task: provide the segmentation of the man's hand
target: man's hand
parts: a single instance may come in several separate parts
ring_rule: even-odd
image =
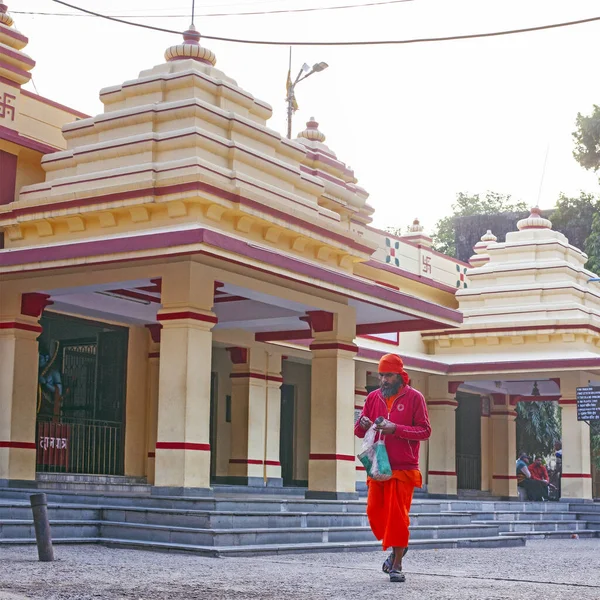
[[[361,416],[359,423],[361,428],[366,431],[367,430],[374,424],[372,422],[368,417],[364,416],[362,418]]]
[[[385,435],[390,435],[395,433],[396,429],[396,425],[388,420],[384,418],[381,422],[375,425],[375,430]]]

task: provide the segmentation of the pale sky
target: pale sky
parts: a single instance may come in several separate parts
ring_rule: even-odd
[[[490,189],[536,205],[551,209],[561,191],[574,196],[581,190],[600,193],[597,176],[581,168],[572,157],[576,112],[591,113],[593,103],[600,104],[600,79],[598,72],[600,21],[566,28],[484,39],[403,45],[339,47],[294,47],[293,76],[303,63],[328,62],[329,68],[297,86],[298,107],[293,128],[295,136],[312,115],[317,119],[331,149],[355,171],[359,184],[370,193],[369,201],[376,209],[373,225],[404,227],[418,216],[430,233],[438,218],[448,215],[457,192],[484,193]],[[359,4],[364,0],[196,0],[196,25],[201,34],[237,38],[284,41],[351,41],[446,36],[514,29],[600,16],[600,2],[593,0],[420,0],[396,4],[339,10],[274,15],[207,17],[199,15],[218,12],[239,12]],[[138,77],[138,73],[164,61],[164,50],[181,39],[176,35],[149,31],[94,18],[23,15],[16,11],[75,12],[50,0],[6,0],[17,28],[31,39],[26,51],[37,63],[32,75],[39,94],[92,115],[102,112],[99,89]],[[285,85],[289,51],[287,46],[261,46],[204,40],[200,42],[217,54],[217,66],[249,92],[272,105],[275,113],[267,125],[285,135],[286,127]],[[70,0],[73,4],[110,15],[158,15],[191,13],[191,0]],[[139,18],[129,19],[180,31],[188,27],[190,18]]]

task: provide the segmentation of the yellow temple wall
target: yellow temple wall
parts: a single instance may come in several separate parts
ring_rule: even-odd
[[[126,397],[125,410],[125,455],[124,474],[130,476],[146,476],[147,440],[147,413],[149,401],[148,378],[147,374],[148,364],[148,333],[145,327],[136,326],[129,328],[129,334],[127,356]]]

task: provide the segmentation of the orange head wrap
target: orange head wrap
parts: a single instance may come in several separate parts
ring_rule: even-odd
[[[378,371],[380,373],[390,373],[399,374],[402,378],[405,385],[408,385],[409,381],[409,377],[404,368],[402,359],[398,355],[392,354],[387,354],[382,356],[379,362]]]

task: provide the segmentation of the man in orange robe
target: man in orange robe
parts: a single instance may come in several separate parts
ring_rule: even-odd
[[[422,486],[422,478],[419,469],[419,451],[420,441],[430,438],[431,430],[424,396],[409,385],[409,378],[404,369],[402,358],[393,354],[383,355],[379,363],[380,388],[368,394],[361,414],[355,425],[355,434],[361,439],[372,425],[382,434],[392,470],[392,478],[386,481],[378,481],[368,478],[367,516],[372,530],[377,539],[382,541],[384,550],[392,547],[392,552],[384,562],[383,571],[389,574],[391,582],[402,582],[406,580],[402,568],[402,559],[408,549],[409,531],[409,515],[414,488]]]

